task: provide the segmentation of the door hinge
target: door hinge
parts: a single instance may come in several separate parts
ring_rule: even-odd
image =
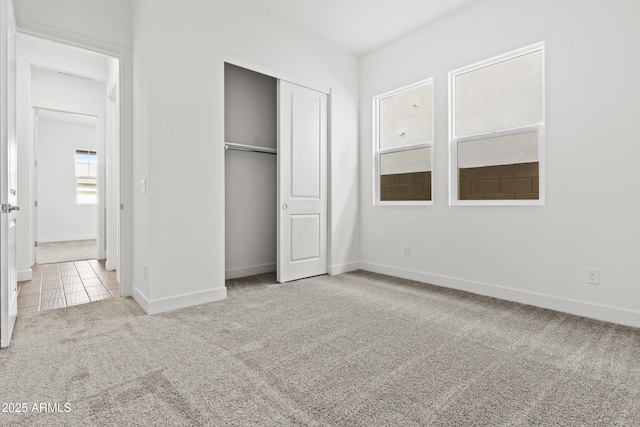
[[[34,243],[34,247],[38,247],[38,241],[35,241]]]
[[[34,201],[34,207],[38,207],[38,201]]]
[[[34,160],[34,166],[37,167],[38,167],[38,161],[36,160]]]

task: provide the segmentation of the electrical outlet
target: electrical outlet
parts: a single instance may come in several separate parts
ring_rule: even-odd
[[[587,270],[587,275],[586,282],[589,284],[599,285],[600,283],[600,273],[599,269],[589,268]]]
[[[403,255],[406,256],[410,256],[410,246],[408,245],[404,245],[403,250]]]

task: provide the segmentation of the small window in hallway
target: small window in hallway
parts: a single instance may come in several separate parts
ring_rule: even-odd
[[[97,154],[95,151],[87,150],[75,150],[75,168],[77,195],[77,203],[82,204],[97,204]]]

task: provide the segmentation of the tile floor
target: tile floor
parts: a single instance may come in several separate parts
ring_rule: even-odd
[[[87,303],[119,296],[120,290],[115,271],[106,271],[103,260],[86,260],[81,261],[47,264],[37,264],[32,268],[32,281],[19,282],[18,305],[18,315],[31,312],[35,312]]]

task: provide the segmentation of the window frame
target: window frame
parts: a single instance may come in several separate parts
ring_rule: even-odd
[[[75,205],[98,205],[98,175],[97,171],[98,159],[98,154],[96,149],[75,148],[73,154],[74,152],[74,171],[75,193]],[[95,155],[96,163],[96,175],[95,177],[87,175],[77,175],[77,156],[79,152],[82,154],[92,155],[91,154]],[[87,202],[79,201],[78,198],[79,195],[78,190],[78,179],[89,179],[94,177],[96,181],[96,200]]]
[[[434,78],[428,78],[378,95],[373,97],[373,162],[374,166],[373,193],[374,195],[373,206],[429,206],[433,205],[434,150],[433,146],[435,137],[434,100]],[[389,148],[384,149],[380,149],[379,111],[380,101],[390,97],[404,93],[428,85],[432,86],[431,110],[432,140],[422,143],[412,144]],[[385,201],[381,200],[381,178],[380,171],[382,155],[414,150],[425,148],[431,148],[430,162],[431,170],[431,200],[389,200]]]
[[[545,133],[546,111],[546,78],[545,43],[543,41],[465,66],[449,72],[449,156],[450,160],[449,193],[449,202],[450,206],[459,205],[495,205],[518,206],[545,206]],[[501,129],[459,137],[455,134],[456,125],[455,120],[456,116],[455,103],[456,98],[455,85],[455,78],[461,75],[522,56],[533,53],[538,51],[542,52],[542,122],[514,128]],[[458,144],[462,143],[511,135],[522,134],[536,131],[538,135],[539,195],[538,200],[524,199],[498,200],[459,200],[458,163]]]

